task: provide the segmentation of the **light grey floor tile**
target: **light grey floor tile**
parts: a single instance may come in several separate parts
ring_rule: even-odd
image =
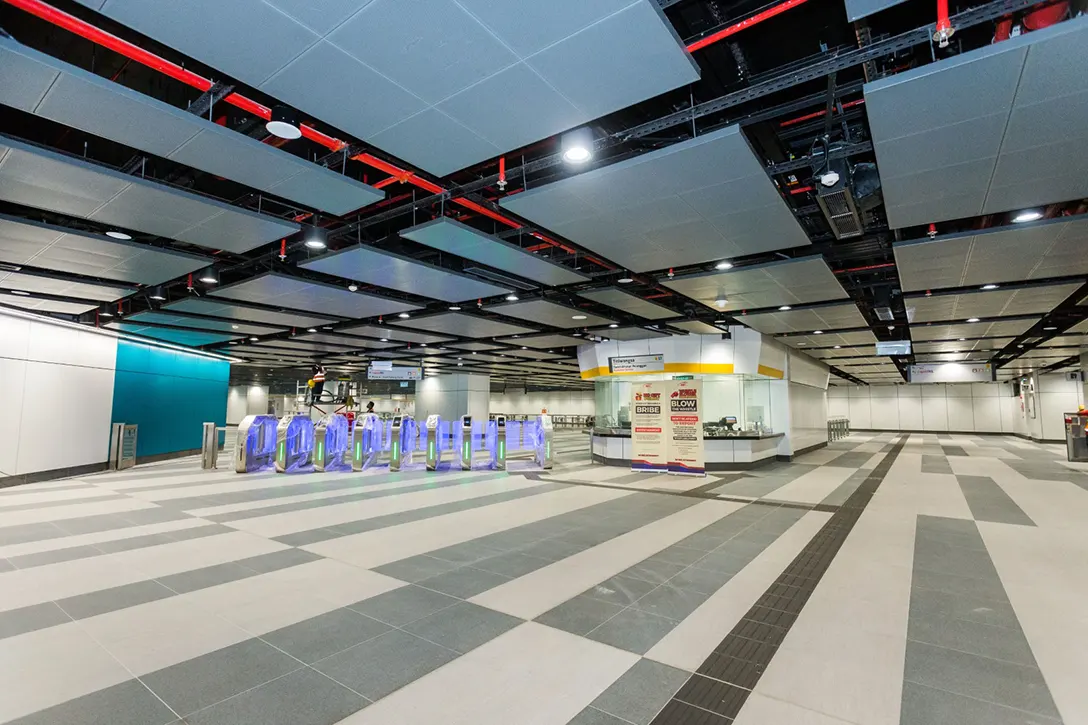
[[[0,640],[9,637],[69,622],[71,618],[54,602],[46,602],[16,609],[0,612]]]
[[[667,583],[655,589],[640,599],[633,606],[637,609],[680,622],[706,601],[709,595],[693,589],[676,587]]]
[[[908,641],[907,645],[904,679],[910,682],[943,689],[958,694],[1054,718],[1059,717],[1041,673],[1036,669],[931,645]]]
[[[467,599],[489,589],[509,581],[513,577],[509,577],[468,566],[463,567],[417,582],[421,586],[463,599]]]
[[[186,717],[186,725],[329,725],[338,722],[368,705],[369,701],[318,672],[308,668],[303,668],[250,690]]]
[[[83,545],[16,556],[7,558],[11,565],[19,569],[26,569],[50,564],[103,555],[103,551],[95,546]]]
[[[457,653],[400,630],[394,630],[371,640],[363,643],[314,664],[315,669],[326,674],[342,684],[372,700],[381,698],[456,658]]]
[[[405,581],[414,583],[458,568],[457,564],[425,555],[417,555],[389,563],[375,568],[376,572]]]
[[[394,626],[402,626],[418,620],[458,603],[458,599],[418,586],[405,586],[359,602],[348,606],[353,610]]]
[[[904,686],[900,721],[901,725],[1004,725],[1061,725],[1058,720],[1010,708],[906,681]]]
[[[271,540],[293,547],[300,547],[337,538],[341,536],[338,532],[325,528],[320,528],[274,537]]]
[[[632,608],[628,608],[585,636],[591,639],[638,654],[644,654],[676,626],[678,622]]]
[[[588,706],[567,723],[567,725],[631,725],[628,721],[617,718],[591,706]]]
[[[648,725],[666,703],[688,679],[690,673],[649,660],[641,659],[597,698],[590,706],[638,725]]]
[[[81,619],[146,603],[173,596],[175,592],[156,581],[142,581],[61,599],[56,602],[64,611],[74,619]]]
[[[910,610],[912,614],[926,614],[953,618],[1014,629],[1019,631],[1020,627],[1015,613],[1007,600],[964,593],[959,594],[913,586],[911,593]]]
[[[261,639],[302,661],[309,664],[333,655],[350,647],[378,636],[390,630],[391,626],[347,608],[341,608],[263,635]]]
[[[0,573],[2,573],[15,570],[16,567],[10,563],[8,559],[4,558],[0,558]]]
[[[554,563],[550,560],[515,552],[511,552],[475,562],[472,566],[487,571],[516,578]]]
[[[236,562],[228,562],[161,577],[157,581],[178,594],[182,594],[214,586],[255,576],[256,572]]]
[[[644,580],[625,576],[615,576],[596,585],[585,591],[582,595],[621,606],[627,606],[633,604],[655,588],[655,584]]]
[[[669,585],[684,589],[689,589],[706,594],[713,594],[735,575],[730,572],[725,572],[714,569],[703,569],[692,566],[676,575],[668,581]]]
[[[621,572],[622,576],[630,577],[644,580],[656,584],[661,584],[685,569],[684,565],[671,563],[667,561],[647,559]]]
[[[402,627],[407,631],[442,646],[460,653],[468,652],[520,624],[523,620],[467,602],[463,602]]]
[[[131,680],[68,701],[10,722],[9,725],[164,725],[175,722],[176,716],[162,701],[136,680]]]
[[[238,560],[236,563],[258,573],[267,573],[319,560],[324,557],[296,548],[292,548]]]
[[[921,613],[912,613],[909,620],[908,639],[933,645],[943,647],[1032,667],[1037,666],[1029,645],[1024,635],[1020,630]]]
[[[574,634],[585,635],[612,617],[623,611],[623,606],[618,605],[592,598],[583,594],[575,597],[536,618],[537,622],[563,630]]]

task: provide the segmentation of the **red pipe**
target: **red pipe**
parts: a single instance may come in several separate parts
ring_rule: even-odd
[[[742,21],[738,22],[710,35],[693,42],[686,47],[689,52],[694,52],[735,34],[795,7],[807,2],[807,0],[785,0],[784,2],[762,11]]]
[[[814,190],[813,186],[798,187],[800,188],[791,189],[789,193],[792,195],[796,195],[807,192],[810,192]]]
[[[834,271],[834,274],[841,274],[874,270],[894,267],[895,263],[884,263],[882,264],[870,265],[852,268],[843,269]]]
[[[954,31],[949,18],[948,0],[937,0],[937,14],[936,31],[933,38],[938,41],[939,47],[948,47],[948,40],[952,35]]]
[[[826,113],[826,109],[824,109],[788,120],[780,123],[780,127],[787,127],[792,125],[824,116]],[[843,110],[865,104],[865,99],[859,99],[854,101],[849,102],[842,105]]]

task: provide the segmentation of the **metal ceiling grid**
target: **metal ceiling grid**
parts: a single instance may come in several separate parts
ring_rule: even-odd
[[[237,339],[237,335],[222,334],[192,330],[182,330],[170,328],[163,328],[126,322],[110,322],[106,327],[128,333],[135,334],[176,344],[191,346],[198,346],[226,342],[232,339]]]
[[[1041,314],[1049,312],[1082,285],[1074,284],[1003,290],[982,291],[951,295],[938,295],[904,299],[908,312],[912,307],[914,311],[911,321],[915,324],[931,322],[964,321],[971,318],[999,317],[1005,315]]]
[[[901,242],[894,244],[896,263],[903,290],[909,291],[978,285],[1088,274],[1088,218],[1074,218],[1073,220],[1057,219],[1038,223],[991,228],[983,231]]]
[[[20,265],[31,265],[56,271],[151,285],[158,284],[196,270],[211,263],[209,258],[158,249],[140,243],[115,240],[105,236],[76,231],[62,227],[0,215],[0,256],[7,262]]]
[[[560,304],[544,299],[529,300],[491,305],[485,309],[490,312],[526,320],[530,322],[548,325],[561,328],[591,327],[610,324],[612,320],[575,307]]]
[[[308,334],[299,335],[293,339],[315,342],[329,343],[352,348],[377,349],[382,349],[396,347],[396,343],[383,343],[365,339],[343,335],[339,335],[323,333],[306,333]]]
[[[601,336],[610,340],[619,340],[623,341],[647,339],[672,336],[665,332],[645,329],[640,327],[620,327],[593,331],[593,334]]]
[[[912,339],[920,341],[933,340],[954,340],[960,338],[1001,337],[1018,336],[1034,325],[1038,320],[1013,320],[945,325],[936,324],[932,325],[912,325],[910,329]]]
[[[49,210],[160,236],[167,237],[214,249],[240,253],[295,233],[301,228],[298,224],[246,210],[78,159],[23,143],[0,133],[0,199],[36,208]]]
[[[563,356],[534,349],[517,349],[507,351],[506,354],[513,357],[537,360],[545,360],[562,359]]]
[[[547,349],[560,348],[585,344],[585,340],[581,338],[564,335],[554,334],[540,334],[538,335],[521,336],[517,338],[500,338],[496,340],[497,342],[515,345],[524,345],[531,348],[542,349]]]
[[[144,311],[126,317],[127,321],[134,323],[147,323],[188,328],[194,331],[209,330],[227,333],[233,335],[263,335],[282,332],[284,328],[278,328],[249,324],[210,319],[205,317],[192,317],[159,311]]]
[[[657,320],[678,316],[677,312],[617,288],[607,288],[577,293],[580,297],[650,320]]]
[[[806,257],[722,271],[713,271],[670,280],[666,278],[660,280],[664,285],[719,311],[771,308],[789,305],[841,300],[845,301],[848,295],[822,257]],[[715,301],[721,298],[728,300],[724,306],[719,306]]]
[[[698,69],[655,2],[648,0],[566,0],[510,6],[488,0],[441,0],[338,2],[319,7],[293,0],[236,0],[230,3],[196,0],[181,5],[165,0],[78,0],[109,17],[439,176],[447,174],[700,79]]]
[[[567,267],[525,250],[516,245],[480,231],[447,217],[440,218],[400,231],[400,236],[430,247],[487,265],[545,285],[557,286],[588,281],[590,278]]]
[[[857,366],[888,365],[894,366],[889,357],[883,356],[879,357],[872,356],[868,357],[861,357],[838,360],[833,363],[835,366],[850,372],[854,372],[853,368]]]
[[[686,331],[693,334],[721,334],[725,332],[724,325],[721,329],[710,324],[695,320],[669,322],[669,325]]]
[[[479,351],[501,349],[501,346],[488,343],[478,342],[451,342],[448,347],[455,348],[462,350]]]
[[[1088,197],[1088,179],[1082,171],[1088,166],[1088,125],[1074,121],[1088,114],[1088,75],[1083,64],[1083,50],[1088,41],[1088,17],[1081,17],[867,84],[864,91],[889,224],[897,228],[1012,210]]]
[[[338,329],[337,333],[375,338],[379,340],[385,339],[390,341],[402,343],[437,343],[449,341],[451,338],[443,336],[419,333],[383,325],[358,325]]]
[[[0,287],[11,289],[98,301],[112,301],[136,293],[136,288],[116,287],[71,281],[12,272],[10,273],[0,271]]]
[[[809,240],[737,126],[731,126],[695,138],[508,197],[499,202],[504,207],[636,272],[691,264],[810,244]]]
[[[866,327],[867,323],[854,303],[850,302],[845,304],[814,308],[746,315],[738,319],[746,325],[765,334],[822,330],[830,330]]]
[[[1069,334],[1055,337],[1040,343],[1040,347],[1046,347],[1069,346],[1077,347],[1083,345],[1088,346],[1088,340],[1081,335],[1067,335]]]
[[[278,307],[323,313],[353,319],[392,314],[420,309],[418,305],[360,292],[350,292],[346,288],[271,272],[266,272],[255,277],[208,291],[210,296]]]
[[[875,344],[876,338],[874,334],[868,330],[837,333],[826,333],[818,335],[793,335],[786,337],[777,337],[778,341],[792,347],[806,347],[810,348],[831,346],[837,344],[843,347],[862,345]]]
[[[97,304],[88,305],[83,303],[66,302],[0,293],[0,304],[38,312],[42,312],[78,315],[96,308]]]
[[[283,327],[298,327],[305,328],[330,323],[336,320],[311,314],[267,310],[229,302],[196,297],[189,297],[184,299],[168,303],[162,307],[168,311],[172,311],[225,318],[245,323],[261,323]]]
[[[404,326],[412,329],[443,333],[470,338],[488,338],[509,335],[536,332],[536,330],[507,323],[456,312],[445,312],[445,313],[396,322],[398,326]]]
[[[10,38],[0,37],[0,64],[19,63],[23,84],[0,84],[0,102],[30,113],[261,190],[332,214],[343,215],[384,198],[384,192],[178,108],[27,47]]]
[[[300,268],[316,271],[446,302],[457,302],[508,293],[510,289],[479,280],[467,275],[372,247],[358,245],[322,255],[299,265]]]

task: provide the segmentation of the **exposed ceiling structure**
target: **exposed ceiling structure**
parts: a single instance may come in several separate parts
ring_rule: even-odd
[[[428,374],[479,371],[504,384],[580,388],[575,347],[588,341],[718,333],[743,324],[829,363],[839,383],[900,383],[912,362],[992,361],[1002,379],[1029,370],[1076,369],[1088,329],[1088,87],[1088,16],[1024,0],[952,4],[950,44],[935,43],[936,7],[920,0],[556,0],[528,3],[487,0],[344,0],[320,5],[287,0],[0,0],[0,304],[229,355],[252,374],[289,379],[319,361],[338,374],[363,375],[371,359],[424,367]],[[910,356],[878,356],[877,342],[912,340]]]

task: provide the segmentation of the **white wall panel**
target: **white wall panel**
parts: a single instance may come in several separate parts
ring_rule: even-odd
[[[977,430],[974,420],[972,397],[962,397],[962,395],[953,395],[951,389],[946,399],[947,409],[947,421],[948,429],[952,431],[972,431]]]
[[[1002,405],[1002,399],[994,396],[985,396],[983,397],[972,397],[972,403],[974,426],[973,430],[980,432],[991,432],[996,433],[1004,431],[1001,411]],[[960,427],[958,430],[967,430]]]
[[[31,322],[24,318],[0,314],[0,358],[26,360],[28,353]]]
[[[26,364],[25,360],[0,357],[0,474],[14,475],[17,467],[19,430],[21,425],[24,393]],[[5,319],[0,315],[0,327]]]
[[[789,382],[789,393],[790,424],[788,433],[793,451],[801,450],[817,444],[827,442],[827,430],[828,408],[826,395],[823,389],[797,383]],[[776,430],[781,430],[778,421],[771,421]]]
[[[836,397],[828,396],[828,411],[829,417],[849,417],[850,411],[850,400],[846,397]]]
[[[920,396],[905,395],[898,398],[898,422],[895,427],[883,429],[904,430],[924,430],[924,423],[922,413],[922,402]],[[907,391],[909,387],[903,386],[899,391]]]
[[[852,395],[849,401],[849,416],[851,428],[868,429],[873,427],[871,415],[870,400],[868,396]]]
[[[923,429],[934,431],[948,431],[948,417],[946,400],[943,396],[939,397],[934,396],[930,397],[923,396],[921,401],[922,406]]]
[[[236,425],[240,423],[247,414],[246,391],[245,386],[230,386],[228,390],[226,420],[226,425]]]

